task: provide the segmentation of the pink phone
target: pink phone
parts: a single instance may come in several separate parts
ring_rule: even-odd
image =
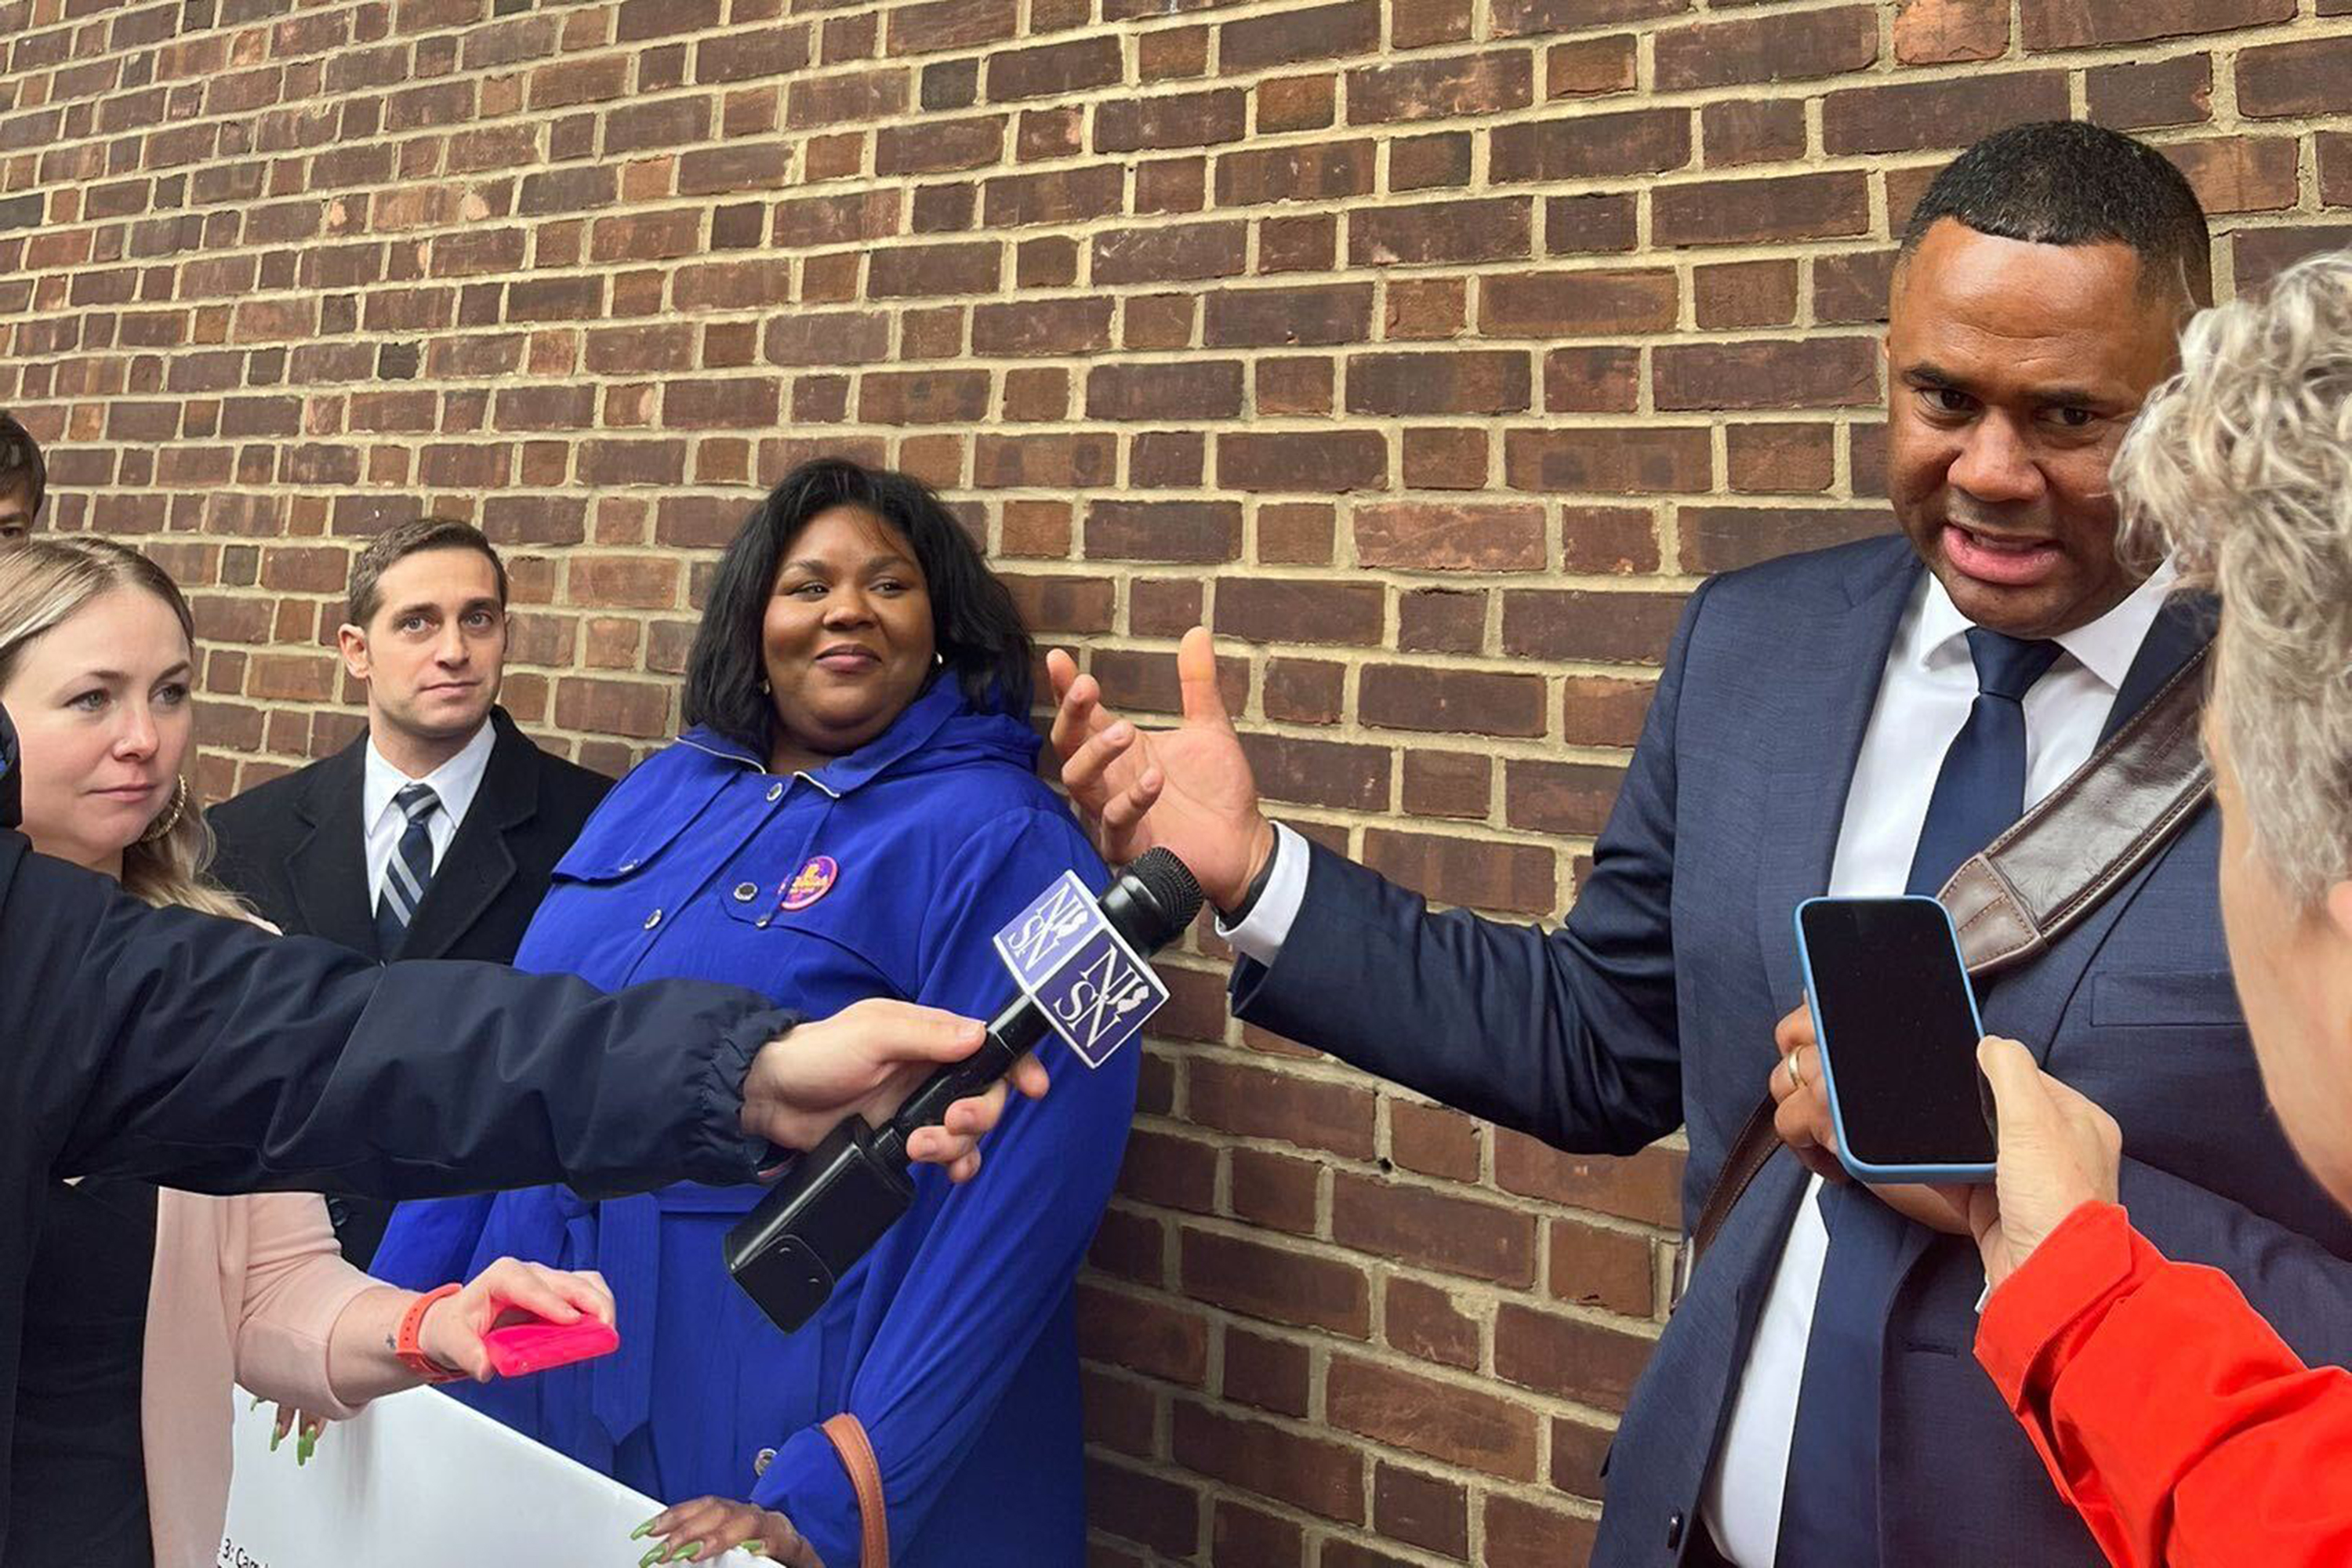
[[[494,1368],[501,1377],[514,1377],[607,1354],[618,1348],[619,1337],[612,1325],[585,1315],[571,1324],[558,1324],[538,1318],[489,1330],[484,1336],[484,1344]]]

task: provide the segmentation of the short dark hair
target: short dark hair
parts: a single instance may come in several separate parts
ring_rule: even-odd
[[[0,411],[0,492],[22,488],[28,492],[27,519],[37,518],[45,499],[47,479],[46,463],[38,444],[20,422],[10,414]]]
[[[685,719],[765,754],[772,743],[773,709],[763,692],[762,629],[766,609],[788,548],[808,523],[833,507],[849,506],[873,514],[907,540],[927,582],[937,652],[974,708],[1026,716],[1032,699],[1031,640],[1009,591],[989,570],[972,539],[937,494],[917,478],[839,458],[819,458],[793,468],[748,517],[719,561],[688,658],[684,698]]]
[[[2128,246],[2140,258],[2143,287],[2157,291],[2182,283],[2193,303],[2210,299],[2210,247],[2206,217],[2191,185],[2177,167],[2147,143],[2096,125],[2074,121],[2038,121],[2011,126],[1977,141],[1937,174],[1915,207],[1901,237],[1901,255],[1907,259],[1935,222],[1948,216],[1983,235],[2061,247],[2115,241]]]
[[[456,520],[425,517],[395,524],[376,536],[354,557],[347,587],[347,613],[350,622],[364,628],[382,606],[381,576],[395,563],[415,553],[440,549],[463,549],[478,552],[494,566],[499,606],[505,607],[509,588],[503,563],[485,534],[471,523]]]

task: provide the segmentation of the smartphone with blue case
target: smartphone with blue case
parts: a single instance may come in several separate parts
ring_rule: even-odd
[[[1812,898],[1795,910],[1797,943],[1842,1163],[1863,1183],[1982,1182],[1993,1177],[1996,1149],[1990,1095],[1975,1059],[1983,1027],[1948,911],[1932,897]]]

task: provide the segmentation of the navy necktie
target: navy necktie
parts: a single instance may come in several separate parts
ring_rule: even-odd
[[[406,816],[402,835],[387,865],[375,916],[380,957],[387,962],[398,955],[415,910],[422,901],[434,872],[434,851],[427,823],[440,804],[433,789],[419,783],[404,786],[394,796],[394,804]]]
[[[1908,1222],[1859,1186],[1823,1185],[1818,1196],[1829,1240],[1809,1338],[1786,1479],[1776,1561],[1782,1568],[1869,1567],[1879,1563],[1878,1476],[1885,1332],[1899,1276],[1897,1267]],[[1979,689],[1967,721],[1944,755],[1909,874],[1906,890],[1933,897],[1954,870],[2022,815],[2026,780],[2026,732],[2021,700],[2062,651],[2054,642],[2021,640],[1979,627],[1966,633]]]

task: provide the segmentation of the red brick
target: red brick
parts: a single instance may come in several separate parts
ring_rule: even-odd
[[[2067,118],[2070,100],[2065,74],[2061,70],[1990,76],[1979,74],[1953,81],[1902,84],[1832,92],[1822,102],[1823,145],[1830,153],[1883,153],[1963,146],[2000,128],[2022,121]]]
[[[1211,348],[1338,344],[1360,341],[1370,334],[1373,291],[1370,282],[1302,288],[1214,290],[1207,296],[1203,320],[1203,343]]]
[[[1546,1313],[1507,1302],[1498,1309],[1496,1322],[1496,1371],[1504,1380],[1554,1395],[1620,1410],[1655,1343],[1648,1337],[1603,1327],[1584,1320]]]
[[[1354,125],[1496,114],[1526,107],[1533,97],[1532,55],[1522,49],[1421,59],[1351,70],[1346,77],[1348,120]]]
[[[1251,491],[1283,491],[1321,494],[1386,487],[1387,446],[1381,435],[1369,431],[1282,433],[1237,432],[1220,436],[1217,447],[1217,481],[1220,486]]]
[[[1569,30],[1580,30],[1679,14],[1690,9],[1688,0],[1496,0],[1492,12],[1495,35],[1506,37]]]
[[[1548,1288],[1553,1298],[1637,1317],[1649,1317],[1656,1303],[1656,1268],[1653,1247],[1647,1237],[1559,1218],[1547,1226]]]
[[[2147,64],[2133,63],[2095,68],[2086,72],[2086,95],[2091,121],[2115,129],[2126,130],[2198,123],[2210,119],[2211,57],[2194,53]]]
[[[1468,1544],[1467,1489],[1459,1483],[1382,1462],[1377,1466],[1374,1492],[1374,1522],[1381,1535],[1450,1557],[1466,1558]]]
[[[1533,1504],[1503,1493],[1487,1493],[1483,1500],[1485,1537],[1494,1563],[1551,1561],[1576,1563],[1587,1561],[1598,1533],[1592,1520]]]
[[[1451,1196],[1430,1189],[1374,1181],[1341,1173],[1334,1178],[1331,1237],[1340,1244],[1416,1265],[1506,1285],[1523,1286],[1533,1283],[1536,1235],[1533,1216],[1503,1206]]]
[[[1577,180],[1656,173],[1683,167],[1691,155],[1691,120],[1686,110],[1643,110],[1516,124],[1496,128],[1491,136],[1491,178],[1497,183]]]
[[[1659,32],[1654,42],[1656,86],[1664,92],[1717,88],[1742,83],[1809,79],[1861,70],[1876,62],[1878,48],[1878,25],[1875,6],[1853,5],[1832,9],[1683,26]]]
[[[1185,1226],[1181,1238],[1181,1287],[1188,1297],[1252,1317],[1295,1326],[1318,1328],[1360,1340],[1370,1332],[1369,1283],[1360,1268],[1334,1258]]]
[[[1671,330],[1676,319],[1678,292],[1675,274],[1664,269],[1582,269],[1493,275],[1481,281],[1479,330],[1486,336],[1549,338],[1593,333],[1647,332]]]
[[[1509,431],[1505,439],[1506,482],[1513,489],[1532,491],[1596,491],[1617,494],[1696,493],[1710,489],[1712,468],[1711,442],[1705,428],[1651,426],[1619,428],[1589,427]]]
[[[898,6],[887,14],[886,51],[892,56],[947,52],[1013,37],[1018,29],[1018,0],[934,0],[930,3]]]
[[[2141,41],[2188,35],[2219,33],[2289,19],[2294,13],[2294,0],[2020,0],[2025,47],[2036,52]]]
[[[1545,408],[1549,413],[1633,413],[1640,397],[1640,350],[1633,345],[1592,345],[1550,351],[1544,358]]]
[[[1530,253],[1531,208],[1526,197],[1502,197],[1478,200],[1387,205],[1355,212],[1349,226],[1349,261],[1354,266],[1496,261],[1523,258]]]
[[[1358,561],[1366,566],[1409,571],[1515,572],[1541,570],[1546,563],[1546,521],[1539,505],[1404,501],[1360,506],[1353,512]]]
[[[1109,231],[1092,237],[1093,279],[1098,287],[1237,276],[1243,271],[1246,245],[1245,226],[1239,222],[1223,221]]]
[[[1349,1355],[1334,1355],[1328,1374],[1327,1397],[1331,1423],[1339,1428],[1409,1452],[1511,1479],[1532,1479],[1536,1467],[1537,1416],[1516,1404],[1465,1384],[1429,1378]],[[1530,1556],[1496,1559],[1499,1561],[1538,1561]]]
[[[1375,145],[1367,140],[1338,142],[1310,143],[1224,153],[1217,160],[1216,192],[1220,205],[1251,205],[1291,201],[1332,202],[1370,194],[1374,185]]]
[[[1893,34],[1897,61],[1906,66],[1994,59],[2006,52],[2010,39],[2010,7],[2007,0],[1906,0],[1896,14]]]
[[[1504,1191],[1569,1206],[1588,1209],[1661,1227],[1675,1228],[1682,1222],[1678,1189],[1683,1179],[1683,1154],[1656,1146],[1628,1157],[1576,1155],[1555,1150],[1520,1134],[1499,1131],[1496,1136],[1496,1182]]]
[[[1242,413],[1244,369],[1237,361],[1212,361],[1185,363],[1104,364],[1095,366],[1087,375],[1087,411],[1091,419],[1179,421],[1233,418]]]
[[[1502,642],[1506,654],[1537,658],[1586,662],[1656,663],[1662,658],[1681,614],[1679,595],[1586,590],[1513,589],[1504,595]]]
[[[1238,556],[1241,532],[1240,506],[1223,501],[1135,501],[1096,500],[1089,504],[1085,528],[1087,558],[1204,563],[1230,560]]]
[[[1859,236],[1867,231],[1869,216],[1866,183],[1860,173],[1828,173],[1735,181],[1703,182],[1662,187],[1654,194],[1654,237],[1656,244],[1675,247]]]
[[[1685,570],[1706,573],[1722,572],[1801,551],[1819,548],[1888,532],[1889,520],[1880,509],[1685,507],[1681,513],[1682,559]]]
[[[1228,1400],[1294,1417],[1305,1417],[1308,1408],[1309,1354],[1305,1345],[1256,1333],[1240,1325],[1227,1325],[1223,1331],[1224,1367],[1220,1393]]]
[[[2253,119],[2336,113],[2352,107],[2352,40],[2340,37],[2310,39],[2247,49],[2238,54],[2235,71],[2239,112]]]
[[[1707,104],[1701,109],[1701,136],[1706,164],[1713,169],[1754,163],[1789,161],[1802,157],[1807,142],[1802,102],[1763,99],[1750,99]]]
[[[1349,361],[1347,406],[1350,413],[1376,415],[1503,414],[1527,411],[1531,402],[1531,374],[1527,355],[1517,351],[1457,351],[1359,355]]]
[[[2299,195],[2297,181],[2297,142],[2291,136],[2236,137],[2174,143],[2163,150],[2187,176],[2210,216],[2281,210],[2296,205]]]
[[[1332,582],[1252,575],[1225,578],[1219,586],[1216,629],[1249,641],[1376,646],[1381,638],[1384,611],[1384,592],[1377,584]],[[1379,804],[1385,804],[1385,786],[1379,793]],[[1385,780],[1384,766],[1377,776]],[[1314,798],[1294,795],[1286,798]]]
[[[1118,39],[1103,36],[991,55],[985,66],[986,96],[992,101],[1003,102],[1076,92],[1118,83],[1123,73]]]
[[[1236,1419],[1193,1400],[1181,1400],[1175,1405],[1171,1458],[1183,1468],[1330,1520],[1357,1524],[1364,1518],[1362,1458],[1353,1446],[1314,1436],[1265,1421]]]
[[[989,179],[982,184],[982,222],[989,227],[1005,227],[1078,222],[1119,212],[1124,198],[1125,171],[1119,164],[1101,164],[1077,169],[1067,169]]]
[[[1732,409],[1858,405],[1877,403],[1878,347],[1874,340],[1856,336],[1723,344],[1669,345],[1654,350],[1654,397],[1659,410]]]
[[[1225,23],[1219,30],[1220,68],[1227,74],[1240,74],[1297,62],[1368,53],[1377,47],[1381,28],[1379,0],[1342,0],[1336,4],[1294,8],[1244,21]]]
[[[1629,34],[1552,45],[1546,52],[1546,97],[1555,100],[1589,97],[1631,90],[1637,83],[1637,51],[1635,39]]]
[[[1289,1145],[1318,1149],[1357,1159],[1370,1159],[1374,1150],[1374,1101],[1370,1092],[1361,1088],[1199,1058],[1191,1063],[1189,1117],[1197,1123],[1244,1136],[1274,1139]]]
[[[1241,140],[1246,131],[1246,100],[1240,89],[1225,89],[1156,97],[1114,99],[1097,105],[1094,123],[1094,147],[1097,153],[1129,153],[1145,150],[1213,146]]]

